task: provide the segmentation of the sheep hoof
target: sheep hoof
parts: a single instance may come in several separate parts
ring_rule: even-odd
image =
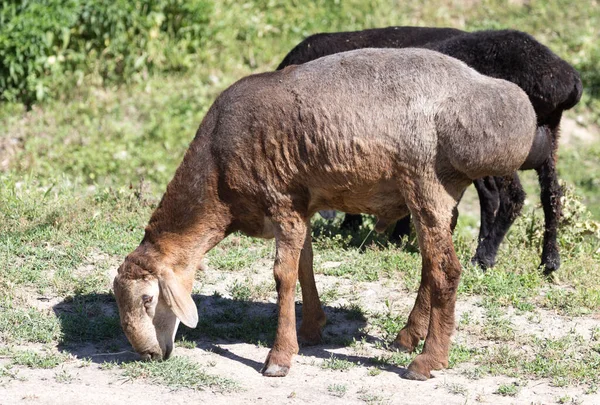
[[[261,371],[264,376],[271,377],[283,377],[287,375],[291,366],[291,355],[285,353],[280,351],[275,351],[272,349],[269,353],[266,359],[263,367]],[[299,351],[296,348],[295,352]]]
[[[474,256],[471,261],[471,263],[475,266],[479,267],[484,272],[488,269],[494,266],[495,263],[494,260],[486,260],[488,259],[477,257],[479,256]]]
[[[553,273],[560,268],[560,260],[553,260],[540,265],[541,268],[543,268],[543,275],[549,278],[553,278]]]
[[[265,365],[261,371],[264,376],[271,377],[283,377],[287,375],[289,371],[289,367],[285,366],[280,366],[276,364],[272,364],[267,366],[267,364],[265,364]]]
[[[411,370],[407,370],[401,377],[408,380],[419,381],[427,381],[428,379],[429,378],[417,372]]]

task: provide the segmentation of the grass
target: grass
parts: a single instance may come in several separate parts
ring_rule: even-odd
[[[482,350],[472,359],[479,368],[479,374],[470,377],[480,377],[485,374],[498,375],[506,375],[525,379],[532,377],[549,379],[554,386],[561,387],[579,385],[584,385],[593,390],[600,382],[600,359],[599,344],[587,341],[578,334],[570,334],[556,339],[543,339],[532,336],[521,337],[515,345],[509,343]]]
[[[42,353],[30,350],[18,350],[11,353],[11,364],[23,366],[30,368],[34,368],[49,369],[54,368],[68,361],[71,357],[65,353]]]
[[[341,371],[347,371],[352,368],[357,366],[357,364],[353,362],[337,357],[333,354],[331,354],[330,358],[324,360],[321,364],[321,368],[326,370]]]
[[[7,343],[49,343],[58,340],[62,334],[61,328],[57,318],[48,313],[41,312],[33,308],[25,308],[10,301],[0,304],[0,341]]]
[[[210,389],[221,392],[227,392],[241,389],[239,383],[229,379],[216,376],[207,373],[203,370],[193,361],[185,357],[181,357],[177,356],[163,362],[133,362],[120,364],[120,367],[123,371],[123,376],[130,379],[142,379],[154,384],[163,385],[173,389],[179,389],[184,388],[198,390]]]
[[[510,384],[501,384],[494,393],[503,396],[509,396],[516,397],[519,392],[520,391],[518,383],[514,383]]]
[[[0,345],[60,345],[67,348],[92,343],[100,350],[118,351],[124,344],[108,275],[142,239],[144,227],[210,104],[225,87],[246,74],[273,69],[292,46],[310,33],[394,25],[430,25],[477,29],[513,27],[530,32],[581,71],[586,89],[581,104],[566,115],[587,125],[600,124],[600,49],[595,45],[600,16],[598,3],[533,0],[522,6],[499,0],[473,2],[438,0],[422,3],[378,1],[370,2],[321,0],[309,3],[262,1],[237,2],[229,0],[216,3],[209,38],[192,70],[166,75],[150,75],[142,82],[112,88],[96,86],[91,78],[83,78],[81,86],[59,100],[39,105],[29,112],[17,104],[0,104],[0,332]],[[557,386],[583,386],[587,393],[598,389],[598,337],[588,341],[571,334],[559,338],[545,339],[522,334],[511,310],[532,320],[547,313],[571,317],[596,315],[600,306],[600,182],[600,149],[597,143],[561,145],[558,168],[565,185],[564,220],[558,233],[563,265],[553,280],[544,279],[538,269],[543,223],[535,172],[521,174],[528,196],[523,213],[511,229],[499,253],[497,266],[484,273],[469,264],[478,232],[477,199],[466,194],[454,240],[464,270],[458,293],[458,302],[477,302],[484,315],[464,314],[450,354],[450,365],[474,378],[495,375],[547,379]],[[358,232],[339,231],[340,216],[332,224],[316,217],[313,222],[316,276],[335,279],[328,288],[319,287],[329,312],[341,308],[335,326],[351,321],[367,324],[359,337],[343,332],[338,336],[324,336],[327,343],[345,345],[355,337],[378,338],[367,347],[385,351],[405,322],[410,309],[377,296],[377,311],[356,297],[368,283],[377,283],[414,295],[419,285],[421,260],[414,235],[398,247],[388,243],[386,236],[370,233],[374,221],[369,218]],[[200,321],[197,329],[180,328],[178,346],[196,350],[198,339],[236,341],[271,346],[276,327],[274,283],[256,281],[255,274],[271,270],[275,250],[274,243],[234,234],[206,255],[209,266],[216,272],[227,272],[236,279],[220,293],[226,298],[199,296]],[[165,363],[105,363],[101,369],[120,368],[127,377],[180,388],[229,390],[236,383],[208,374],[188,358],[177,357]],[[16,378],[18,366],[58,365],[67,360],[57,355],[27,350],[9,355],[14,364],[0,367],[0,378]],[[414,355],[389,353],[365,356],[374,379],[385,367],[407,367]],[[333,356],[322,361],[324,369],[346,371],[357,363]],[[45,309],[33,304],[41,297],[59,298],[59,303]],[[380,396],[362,392],[363,402],[385,402]],[[504,396],[521,387],[510,384],[496,391]],[[342,296],[337,286],[352,285],[352,296]],[[73,375],[57,372],[54,379],[67,383]],[[494,344],[481,348],[466,338]]]
[[[348,390],[346,385],[340,384],[332,384],[327,387],[328,392],[333,396],[341,398],[344,397],[347,391]]]
[[[440,384],[440,387],[445,389],[448,393],[455,395],[467,396],[468,394],[468,390],[464,385],[457,383],[452,383],[444,382]]]

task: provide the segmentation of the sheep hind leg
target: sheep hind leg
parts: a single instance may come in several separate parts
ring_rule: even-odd
[[[560,256],[557,241],[557,231],[559,222],[562,212],[561,200],[562,194],[562,189],[558,181],[554,157],[549,157],[537,170],[541,192],[541,198],[545,219],[545,227],[543,239],[543,247],[541,259],[544,275],[548,276],[560,268]]]
[[[500,201],[495,218],[485,237],[479,241],[472,263],[478,265],[484,270],[494,266],[499,247],[510,227],[521,211],[525,200],[525,193],[516,172],[512,176],[502,177],[495,177],[495,183],[498,188],[498,193]],[[484,221],[482,218],[482,225]]]
[[[413,213],[422,256],[422,285],[427,285],[423,292],[428,292],[428,299],[430,304],[427,333],[423,350],[410,364],[407,371],[402,377],[407,379],[418,380],[425,380],[429,378],[431,370],[437,370],[448,366],[450,339],[454,329],[454,314],[457,290],[461,272],[461,267],[453,246],[451,227],[454,204],[450,200],[450,196],[446,194],[446,203],[439,201],[435,203],[422,199],[417,201],[417,206]],[[443,196],[443,190],[439,190],[438,196]]]
[[[321,304],[316,286],[313,269],[313,255],[310,226],[308,226],[306,237],[299,261],[299,278],[302,294],[302,322],[298,334],[298,339],[300,343],[308,345],[313,345],[321,342],[321,332],[326,322],[326,317]]]
[[[274,344],[268,355],[262,370],[263,375],[273,377],[279,377],[287,375],[291,366],[291,360],[299,349],[297,340],[295,314],[295,288],[298,277],[299,260],[307,233],[307,221],[294,212],[272,218],[275,225],[276,249],[276,255],[274,267],[274,274],[278,296],[278,325]]]
[[[480,222],[481,222],[478,240],[479,241],[483,240],[490,232],[490,230],[495,220],[498,210],[500,202],[500,198],[497,185],[494,177],[489,176],[484,178],[475,180],[474,185],[479,197],[480,205]]]

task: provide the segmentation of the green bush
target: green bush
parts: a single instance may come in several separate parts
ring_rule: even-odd
[[[193,57],[202,46],[212,9],[212,2],[205,0],[117,0],[113,1],[95,0],[39,0],[4,2],[0,7],[0,94],[0,100],[17,101],[30,105],[43,99],[56,97],[58,92],[88,75],[92,75],[102,83],[135,81],[145,78],[149,70],[180,70],[190,67],[194,61]]]

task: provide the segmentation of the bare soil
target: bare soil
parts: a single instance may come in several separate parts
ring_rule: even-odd
[[[550,404],[566,396],[586,404],[600,404],[600,394],[585,395],[581,387],[555,387],[547,380],[525,380],[501,376],[469,379],[464,372],[476,368],[474,364],[462,363],[455,368],[435,372],[433,378],[425,382],[408,381],[401,378],[404,368],[392,366],[375,375],[369,373],[376,368],[371,359],[375,356],[390,355],[389,351],[381,347],[382,338],[368,329],[362,320],[347,320],[340,309],[351,302],[358,303],[369,313],[388,311],[385,301],[393,302],[392,313],[408,313],[415,295],[406,293],[404,288],[377,282],[359,282],[317,274],[317,282],[321,290],[335,287],[339,296],[325,307],[330,322],[325,329],[325,341],[333,341],[335,337],[365,339],[366,343],[350,347],[332,343],[310,347],[302,347],[288,376],[284,378],[265,378],[259,372],[269,348],[244,342],[199,338],[194,349],[176,348],[174,355],[189,357],[211,374],[229,378],[238,382],[242,390],[232,392],[198,391],[187,389],[174,390],[145,379],[128,380],[119,368],[100,368],[104,360],[128,361],[136,359],[136,355],[127,351],[115,354],[101,353],[100,345],[82,344],[68,349],[74,358],[53,369],[32,369],[16,366],[11,369],[18,377],[0,381],[0,405],[23,403],[44,404],[119,404],[132,402],[148,404],[171,404],[208,403],[212,404],[311,403],[343,404],[364,403],[414,404],[463,404],[478,403],[501,404]],[[509,311],[506,315],[511,317],[516,334],[556,338],[577,330],[586,339],[590,339],[590,330],[600,324],[596,317],[569,318],[539,309],[534,320]],[[253,283],[268,282],[271,276],[270,268],[253,274],[222,272],[210,269],[196,287],[200,298],[200,314],[210,309],[215,290],[227,301],[232,283],[252,277]],[[460,326],[454,336],[453,341],[473,348],[495,344]],[[457,320],[468,310],[475,321],[483,314],[476,298],[462,298],[457,304]],[[333,355],[356,365],[344,371],[324,369],[320,365]],[[249,303],[251,310],[274,314],[275,294],[270,294],[263,302]],[[519,383],[519,393],[514,397],[495,394],[500,384]],[[342,385],[347,389],[343,397],[334,396],[333,384]],[[92,358],[91,364],[78,360],[87,357]],[[67,381],[61,380],[61,375],[68,375]],[[55,299],[45,305],[56,305]],[[0,365],[9,360],[0,358]],[[43,300],[36,305],[42,309]]]

